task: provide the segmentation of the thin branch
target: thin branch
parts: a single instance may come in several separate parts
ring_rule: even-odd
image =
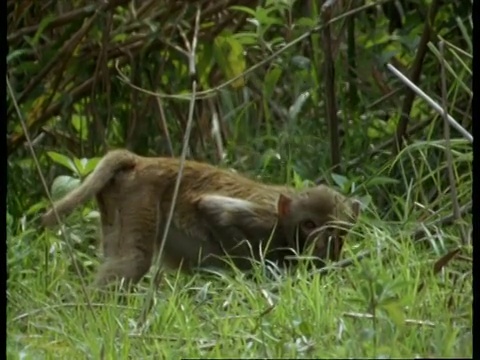
[[[53,201],[46,181],[43,175],[38,159],[34,150],[33,145],[28,132],[28,128],[25,122],[11,86],[8,76],[6,77],[7,88],[14,107],[17,113],[18,118],[25,135],[31,155],[38,173],[45,192],[50,203],[57,221],[57,223],[62,224],[62,222],[56,210],[55,206],[53,206]],[[70,239],[66,234],[65,227],[62,225],[61,230],[64,240],[67,246],[66,247],[80,282],[81,288],[90,311],[95,322],[97,322],[96,315],[91,304],[91,300],[88,294],[86,285],[80,269],[74,255],[73,246],[71,243]]]
[[[65,62],[73,55],[73,51],[78,44],[88,32],[93,25],[99,13],[104,10],[108,6],[105,4],[97,10],[85,24],[73,35],[69,41],[65,43],[62,47],[56,54],[48,63],[45,67],[41,69],[39,73],[34,77],[19,96],[17,100],[20,103],[25,99],[27,95],[31,93],[36,86],[40,84],[41,81],[45,79],[46,75],[52,71],[59,62],[66,57]]]
[[[217,86],[211,89],[199,92],[196,93],[196,99],[203,99],[214,96],[217,92],[249,74],[275,59],[281,54],[309,37],[314,33],[322,31],[325,26],[329,25],[370,8],[390,1],[392,0],[383,0],[376,2],[367,4],[346,12],[331,19],[328,23],[317,26],[293,40],[289,43],[269,56],[237,75]],[[173,94],[158,93],[147,90],[130,83],[128,76],[122,73],[116,65],[116,69],[118,72],[118,79],[134,89],[145,93],[154,96],[171,99],[184,100],[190,101],[191,97],[191,94],[187,93],[173,95]]]
[[[441,81],[442,101],[444,125],[444,136],[446,141],[445,148],[445,153],[447,165],[446,169],[450,185],[450,192],[452,201],[453,215],[455,219],[459,219],[460,215],[458,195],[453,167],[453,158],[451,150],[450,133],[450,127],[448,115],[447,96],[446,74],[445,67],[446,61],[444,51],[444,42],[440,40],[439,46],[441,61]],[[467,236],[462,225],[460,225],[460,229],[462,244],[466,244],[467,240]]]
[[[172,143],[168,127],[164,110],[162,102],[162,98],[156,97],[155,100],[159,111],[160,121],[160,126],[164,136],[165,140],[167,143],[167,145],[170,156],[174,156],[174,152]]]
[[[147,317],[153,303],[153,295],[157,285],[162,270],[161,261],[162,256],[167,237],[173,217],[181,180],[183,173],[184,165],[188,149],[190,136],[193,123],[193,117],[196,99],[195,95],[197,86],[195,61],[196,53],[198,32],[200,27],[200,8],[197,8],[195,23],[195,30],[191,45],[186,38],[186,47],[190,50],[188,57],[189,70],[192,80],[192,89],[187,124],[184,136],[182,152],[181,153],[178,173],[173,192],[169,213],[166,221],[160,246],[155,261],[156,267],[149,291],[143,307],[139,322],[141,327],[146,328],[142,325],[146,324]]]
[[[430,97],[406,77],[398,70],[391,64],[387,64],[387,67],[403,82],[414,92],[421,97],[435,110],[441,115],[446,117],[447,121],[456,129],[468,140],[473,143],[473,136],[465,129],[451,116],[439,105]]]
[[[439,0],[432,0],[428,10],[428,14],[424,24],[424,28],[413,64],[411,70],[409,77],[414,84],[419,82],[425,56],[428,48],[427,45],[430,40],[434,21],[439,8]],[[410,112],[414,101],[415,93],[407,90],[401,111],[399,123],[398,123],[395,135],[395,152],[397,153],[401,150],[408,125]]]
[[[43,30],[48,30],[56,28],[87,17],[95,13],[95,11],[98,7],[98,5],[88,5],[82,8],[73,10],[54,19],[47,24]],[[26,35],[36,33],[41,25],[33,25],[26,27],[22,28],[16,32],[7,36],[7,41],[10,43],[15,41]]]
[[[335,73],[334,62],[332,57],[331,30],[330,22],[331,18],[331,13],[335,0],[327,0],[321,8],[323,21],[326,24],[323,29],[322,33],[324,56],[324,74],[325,92],[326,102],[325,100],[327,121],[329,130],[330,140],[330,146],[332,167],[332,171],[339,173],[341,172],[340,164],[341,160],[340,151],[339,127],[336,107],[335,84]]]

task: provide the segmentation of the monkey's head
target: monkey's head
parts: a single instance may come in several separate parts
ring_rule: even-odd
[[[312,256],[319,259],[313,263],[320,267],[324,265],[323,260],[328,259],[334,261],[338,261],[343,245],[343,239],[351,226],[356,222],[360,211],[360,205],[358,201],[349,199],[325,185],[320,185],[291,196],[281,194],[277,203],[277,209],[279,220],[279,224],[283,229],[289,246],[302,252],[312,248]]]

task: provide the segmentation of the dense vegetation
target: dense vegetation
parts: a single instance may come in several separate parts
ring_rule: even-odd
[[[75,2],[7,1],[8,15],[7,96],[8,159],[7,214],[7,355],[8,359],[67,358],[113,358],[165,359],[185,357],[293,357],[314,358],[347,357],[472,357],[472,255],[471,238],[472,146],[469,134],[472,128],[472,2],[468,0],[335,1],[323,2],[300,0],[143,1]],[[341,262],[313,274],[302,267],[292,274],[269,274],[259,265],[253,280],[236,271],[188,276],[166,272],[154,294],[154,306],[147,306],[152,291],[148,277],[131,296],[98,300],[84,290],[100,260],[97,247],[98,217],[94,203],[71,214],[62,231],[41,229],[37,216],[49,204],[48,193],[55,199],[79,183],[93,168],[106,149],[124,146],[142,155],[180,156],[184,140],[188,141],[187,157],[229,167],[269,182],[305,186],[322,180],[363,202],[362,218],[349,235]],[[433,100],[433,105],[412,91],[395,71],[400,71]],[[445,108],[457,126],[440,114]]]

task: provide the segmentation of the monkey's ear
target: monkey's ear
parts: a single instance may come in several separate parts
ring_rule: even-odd
[[[282,218],[287,216],[290,214],[291,206],[292,199],[289,197],[282,194],[280,194],[280,195],[277,202],[277,212],[279,217]]]
[[[361,208],[361,203],[359,200],[353,199],[351,203],[352,215],[354,220],[358,220],[357,219],[360,214]]]

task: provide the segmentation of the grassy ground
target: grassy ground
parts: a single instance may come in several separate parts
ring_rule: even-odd
[[[52,232],[41,234],[20,224],[9,232],[7,330],[7,358],[12,359],[100,358],[109,359],[172,359],[184,357],[219,358],[240,357],[287,358],[388,357],[472,357],[472,286],[471,263],[458,257],[449,262],[440,272],[433,274],[434,263],[449,251],[458,238],[454,228],[437,231],[429,246],[414,244],[409,230],[419,225],[412,220],[396,226],[374,218],[373,214],[365,212],[346,246],[344,257],[350,258],[359,251],[372,250],[371,256],[342,269],[311,276],[301,268],[296,274],[268,277],[259,268],[253,281],[232,270],[222,275],[202,274],[190,277],[169,273],[155,295],[155,302],[142,329],[139,324],[148,289],[147,280],[135,293],[120,300],[114,296],[106,300],[91,299],[91,308],[83,294],[79,279],[71,268],[71,262],[62,240]],[[96,266],[95,258],[78,251],[74,255],[86,268],[89,277]],[[83,225],[72,225],[72,237],[75,241],[75,229],[89,229]]]
[[[98,264],[95,245],[86,240],[95,238],[97,222],[87,218],[92,208],[80,209],[66,221],[73,250],[57,232],[41,230],[33,218],[43,204],[34,204],[32,189],[40,188],[36,169],[29,154],[19,158],[9,157],[7,216],[7,359],[156,359],[205,358],[401,358],[472,357],[472,250],[459,228],[472,222],[471,215],[465,215],[453,225],[438,222],[456,208],[450,193],[454,188],[461,206],[472,200],[472,145],[452,131],[451,150],[446,147],[448,136],[439,132],[443,122],[423,99],[417,98],[408,113],[412,126],[428,121],[429,125],[410,135],[409,145],[394,160],[388,149],[380,147],[377,157],[357,158],[385,140],[393,138],[400,113],[403,94],[389,99],[371,84],[372,59],[395,56],[406,69],[417,62],[414,57],[420,37],[419,24],[406,34],[393,34],[390,40],[378,22],[374,33],[357,36],[359,81],[362,113],[348,112],[350,98],[343,89],[338,98],[346,126],[341,158],[363,160],[349,170],[349,179],[360,196],[373,199],[347,240],[343,257],[352,260],[360,252],[369,251],[370,256],[324,274],[312,274],[301,267],[295,274],[269,276],[258,266],[253,280],[233,270],[222,274],[198,274],[192,277],[168,272],[154,295],[154,303],[147,313],[144,309],[150,291],[148,277],[133,294],[121,297],[113,295],[106,299],[84,294],[81,279],[89,282]],[[260,172],[264,179],[283,181],[292,171],[290,163],[294,163],[296,171],[311,177],[328,170],[330,151],[318,110],[307,104],[304,90],[311,87],[312,105],[323,107],[323,85],[310,83],[324,80],[315,73],[299,67],[281,74],[276,64],[267,72],[254,75],[266,79],[261,88],[263,107],[249,106],[249,98],[221,93],[223,112],[234,126],[227,147],[238,171]],[[422,69],[421,86],[437,101],[444,96],[449,109],[459,122],[470,124],[472,44],[470,35],[472,23],[455,16],[456,24],[436,29],[435,33],[447,38],[453,33],[453,43],[448,48],[447,93],[440,95],[440,64],[427,59]],[[134,119],[130,129],[136,128],[137,112],[130,114],[131,96],[126,93],[104,101],[129,110],[114,116]],[[288,126],[271,114],[270,105],[278,103],[282,113],[288,109]],[[347,66],[336,66],[337,88],[345,88]],[[78,101],[77,119],[94,112],[89,105],[98,99],[93,97],[82,106]],[[30,117],[38,111],[29,107],[43,102],[43,96],[21,104]],[[312,36],[313,54],[321,54],[321,39]],[[311,69],[323,68],[323,57],[312,56]],[[429,51],[439,59],[436,34],[429,44]],[[386,72],[381,88],[402,89],[386,79],[392,74]],[[441,18],[453,21],[450,8],[444,7]],[[72,266],[74,258],[85,276],[79,277]],[[262,34],[262,46],[269,57],[271,49]],[[109,133],[124,133],[123,127],[110,126]],[[166,72],[162,77],[179,78],[182,67],[178,73]],[[448,29],[457,24],[461,27],[461,36]],[[69,163],[54,153],[56,165]],[[375,114],[372,109],[381,109],[390,119]],[[418,229],[423,229],[422,242],[418,242]],[[447,256],[457,249],[461,252],[451,259]],[[294,63],[287,57],[277,64]],[[453,158],[446,160],[445,148]],[[168,127],[178,127],[173,120]],[[467,234],[471,224],[463,228]]]

